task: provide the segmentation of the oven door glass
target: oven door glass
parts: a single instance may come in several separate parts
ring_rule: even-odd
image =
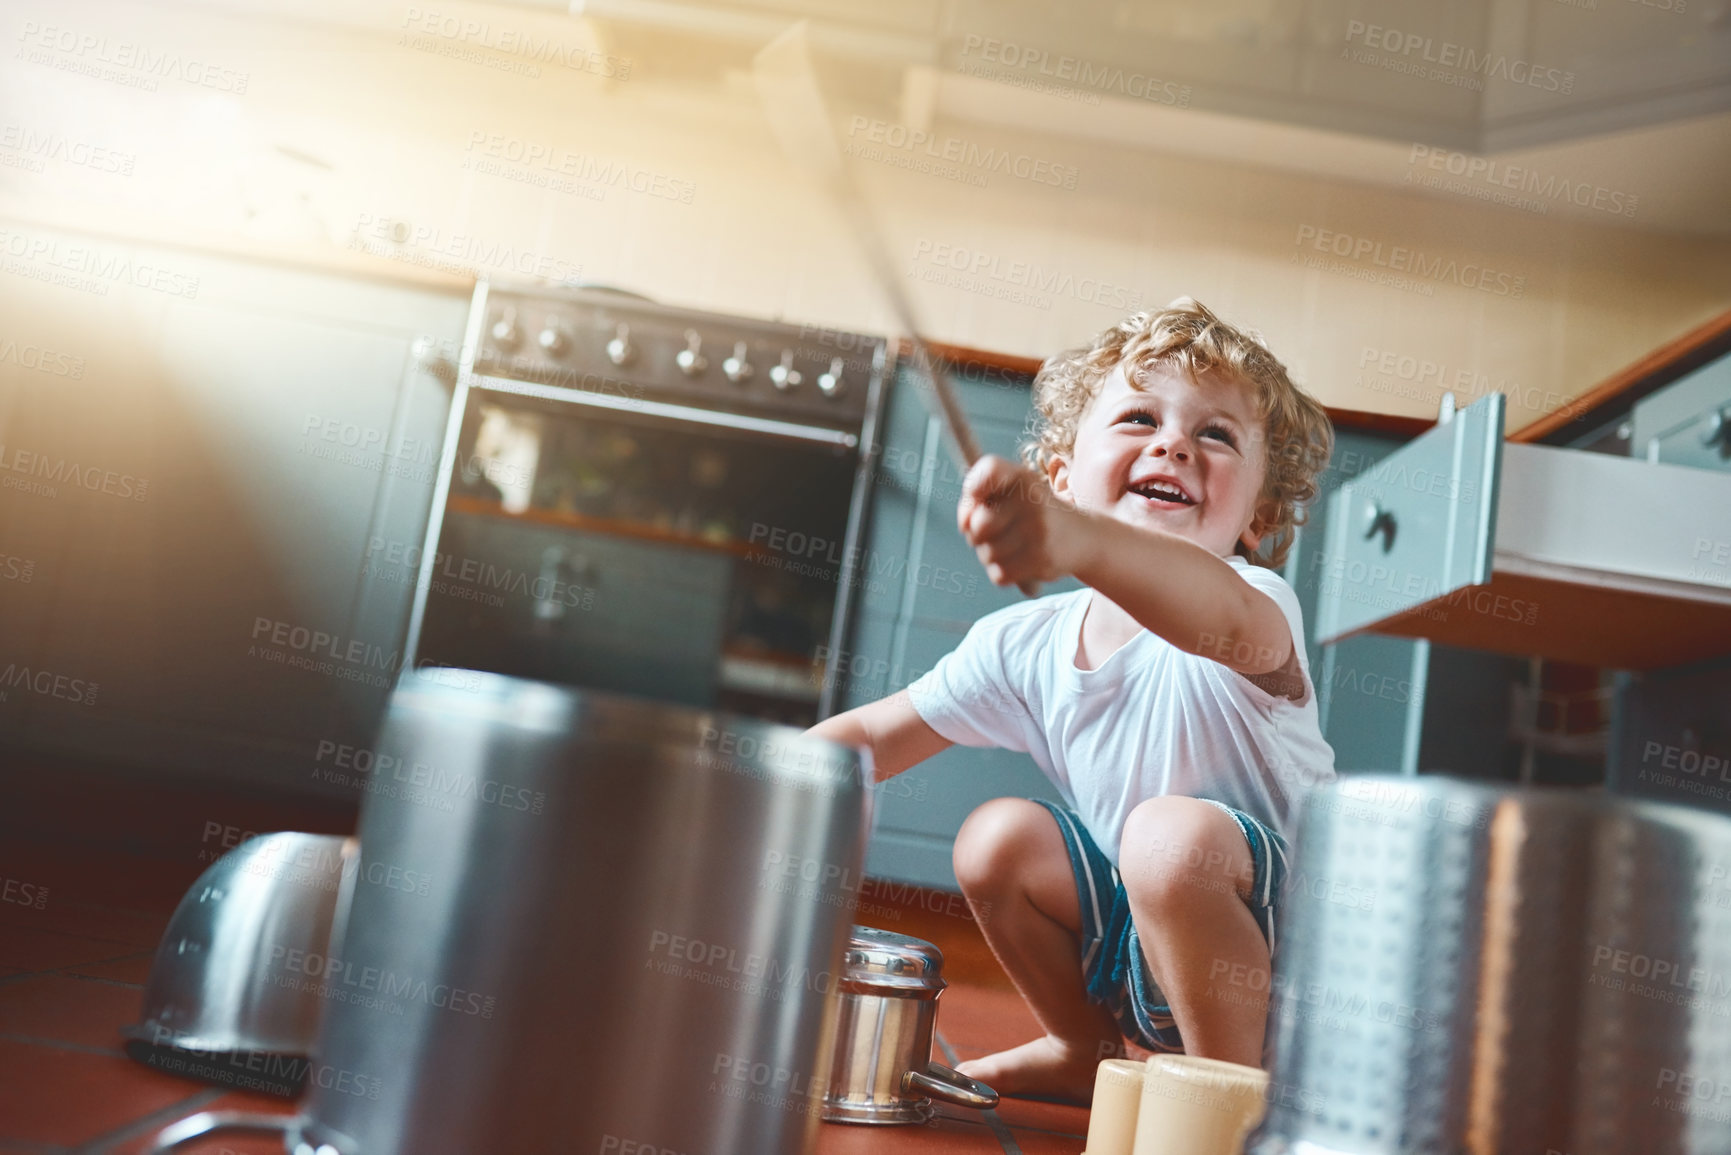
[[[816,722],[822,679],[817,657],[830,635],[840,588],[857,454],[832,444],[477,389],[469,394],[444,520],[434,554],[417,660],[727,710],[801,726]]]

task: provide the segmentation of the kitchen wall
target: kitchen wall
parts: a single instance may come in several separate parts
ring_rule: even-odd
[[[834,216],[776,150],[747,73],[749,47],[673,35],[623,37],[605,25],[523,5],[355,3],[150,4],[8,0],[0,20],[15,48],[0,77],[8,126],[0,150],[0,215],[9,219],[8,257],[27,253],[38,223],[338,261],[367,251],[396,266],[617,284],[681,304],[867,330],[890,329],[890,318]],[[1038,357],[1082,340],[1129,309],[1188,293],[1261,330],[1321,399],[1333,406],[1430,417],[1443,387],[1508,393],[1511,430],[1558,406],[1649,349],[1731,304],[1731,236],[1664,232],[1701,215],[1674,156],[1727,150],[1725,117],[1675,125],[1593,151],[1593,142],[1502,155],[1499,159],[1594,191],[1584,207],[1554,196],[1510,208],[1485,201],[1499,190],[1483,181],[1430,189],[1448,177],[1407,144],[1363,145],[1310,129],[1259,128],[1209,112],[1160,107],[1143,146],[1000,128],[968,116],[984,81],[922,68],[882,76],[838,63],[826,72],[833,117],[932,336],[960,344]],[[996,84],[996,104],[1021,101],[1031,123],[1061,99]],[[1107,93],[1096,119],[1105,124],[1132,102]],[[908,148],[908,134],[923,127],[939,145]],[[988,149],[1011,156],[1008,167],[979,163]],[[44,294],[38,307],[76,311]]]

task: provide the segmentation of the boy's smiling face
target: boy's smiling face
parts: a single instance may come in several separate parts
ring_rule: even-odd
[[[1056,494],[1079,507],[1187,538],[1221,557],[1231,556],[1240,540],[1252,551],[1260,543],[1263,523],[1256,518],[1266,474],[1266,440],[1249,384],[1210,374],[1199,387],[1179,367],[1160,365],[1142,373],[1142,388],[1131,385],[1122,364],[1114,368],[1080,419],[1072,452],[1052,458],[1047,474]]]

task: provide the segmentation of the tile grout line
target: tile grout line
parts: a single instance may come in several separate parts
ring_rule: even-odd
[[[1006,1155],[1024,1155],[1009,1128],[993,1108],[981,1112],[988,1126],[998,1140]],[[945,1056],[946,1065],[954,1069],[958,1061],[957,1055],[942,1034],[934,1026],[933,1040]]]
[[[115,1057],[124,1057],[124,1052],[117,1048],[101,1048],[79,1043],[19,1034],[7,1031],[0,1031],[0,1040],[24,1044],[41,1046],[78,1053],[94,1054]]]
[[[62,972],[56,972],[71,980],[87,982],[123,988],[143,992],[146,988],[146,984],[129,982],[79,973],[75,967]],[[97,964],[79,964],[83,965],[99,965]]]
[[[28,979],[46,976],[58,976],[89,979],[93,981],[104,981],[119,982],[119,980],[104,980],[96,977],[77,974],[77,968],[105,965],[132,960],[148,953],[154,957],[155,948],[136,948],[128,954],[70,964],[63,967],[21,971],[13,975],[0,976],[0,986]],[[142,990],[142,984],[122,984],[136,985]],[[109,941],[105,940],[87,940],[92,941]]]
[[[197,1092],[185,1099],[161,1108],[109,1132],[98,1136],[72,1149],[72,1155],[102,1155],[121,1143],[157,1130],[211,1104],[229,1092],[222,1089],[210,1088]]]

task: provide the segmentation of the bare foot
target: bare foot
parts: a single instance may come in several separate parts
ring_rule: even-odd
[[[959,1064],[956,1070],[988,1085],[1002,1095],[1049,1098],[1081,1105],[1090,1104],[1099,1062],[1092,1049],[1078,1050],[1048,1035],[1013,1048]]]

